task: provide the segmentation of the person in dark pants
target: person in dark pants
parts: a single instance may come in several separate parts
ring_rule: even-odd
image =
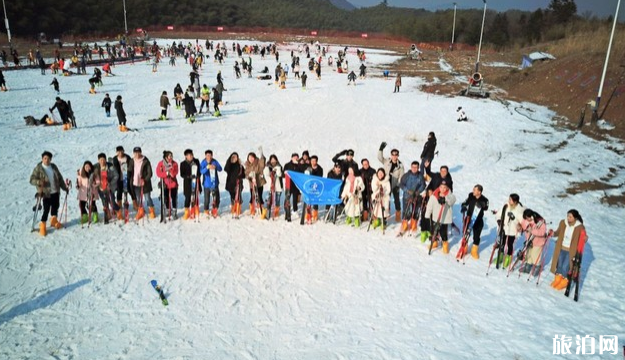
[[[123,132],[129,131],[128,130],[126,126],[126,114],[123,107],[122,96],[118,95],[115,102],[115,107],[118,119],[119,125],[119,130]]]
[[[110,117],[110,112],[112,104],[112,101],[108,93],[106,93],[101,106],[105,108],[105,112],[107,117]]]
[[[421,155],[421,162],[425,164],[425,169],[428,174],[430,171],[430,166],[433,159],[436,153],[437,140],[434,132],[430,132],[428,135],[428,139],[424,145]]]
[[[46,222],[50,213],[51,215],[51,226],[57,229],[64,227],[57,219],[58,211],[60,203],[60,190],[69,191],[64,179],[56,165],[51,163],[52,155],[49,151],[42,152],[42,161],[35,166],[30,178],[30,183],[37,188],[37,194],[43,201],[43,212],[39,228],[40,235],[47,236]]]
[[[364,183],[365,187],[362,198],[363,204],[363,221],[368,221],[368,217],[370,212],[371,198],[372,191],[371,184],[373,177],[375,174],[375,169],[371,168],[368,159],[365,158],[360,161],[362,166],[359,171]]]
[[[198,180],[200,175],[200,164],[199,160],[195,158],[192,150],[187,148],[184,152],[185,160],[180,163],[180,174],[183,179],[183,191],[185,199],[184,202],[184,214],[183,219],[189,219],[189,209],[191,205],[192,189],[192,183],[196,177]],[[195,175],[192,171],[192,167],[194,164],[196,166],[196,170]],[[199,190],[201,191],[201,186],[199,186]]]
[[[113,165],[118,173],[119,174],[116,196],[117,206],[121,209],[122,205],[122,197],[125,192],[130,194],[135,211],[138,206],[135,194],[131,185],[131,174],[134,164],[131,156],[127,154],[122,146],[117,146],[116,151],[116,157],[113,158]],[[117,214],[118,221],[123,218],[120,210]],[[126,171],[122,171],[124,167]],[[126,182],[124,187],[124,181]]]
[[[479,259],[479,254],[478,254],[481,232],[484,226],[483,217],[484,213],[488,210],[489,202],[487,198],[482,195],[483,187],[479,184],[474,186],[472,193],[471,192],[461,206],[461,211],[468,222],[475,216],[472,229],[473,231],[473,245],[471,250],[471,254],[474,259]]]
[[[289,202],[289,197],[292,196],[291,205],[294,212],[298,212],[298,202],[300,194],[299,190],[291,179],[289,179],[290,183],[287,188],[288,190],[285,197],[285,202]],[[291,157],[292,161],[284,165],[285,172],[288,171],[298,172],[302,173],[303,171],[301,166],[299,163],[299,156],[297,153],[293,153]]]
[[[62,120],[63,126],[64,124],[64,129],[70,124],[69,115],[70,115],[69,110],[69,106],[67,102],[63,100],[60,97],[56,97],[56,101],[53,107],[49,109],[51,113],[54,109],[57,109]]]
[[[229,192],[231,201],[231,212],[233,215],[238,217],[241,213],[242,198],[241,194],[244,187],[245,170],[239,159],[238,153],[233,152],[226,163],[224,170],[227,174],[225,189]]]

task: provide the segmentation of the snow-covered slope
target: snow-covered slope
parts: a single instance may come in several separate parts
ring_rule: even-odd
[[[227,89],[221,118],[202,118],[192,125],[182,119],[182,112],[173,109],[174,121],[146,122],[158,116],[160,93],[188,83],[189,66],[161,66],[156,74],[144,63],[116,67],[97,95],[89,95],[86,76],[60,77],[62,98],[72,100],[79,128],[65,133],[58,127],[24,127],[22,116],[41,117],[54,102],[50,75],[42,76],[37,70],[5,72],[10,92],[0,94],[0,149],[4,159],[0,172],[0,232],[0,359],[374,359],[538,359],[552,357],[554,335],[620,335],[620,347],[625,337],[622,322],[625,292],[622,244],[624,209],[601,205],[602,190],[566,196],[565,189],[573,182],[605,178],[610,184],[623,184],[625,160],[608,149],[623,145],[597,142],[581,134],[550,126],[551,111],[534,105],[427,95],[416,89],[422,79],[404,78],[401,93],[392,94],[394,81],[370,78],[348,87],[346,77],[323,67],[321,81],[310,75],[305,92],[291,75],[284,91],[257,79],[234,79],[231,56],[222,67],[210,61],[201,72],[201,82],[213,86],[218,69],[222,71]],[[222,165],[233,150],[244,156],[261,145],[267,155],[275,153],[284,164],[293,151],[317,154],[326,172],[330,169],[332,156],[343,149],[354,148],[357,160],[367,156],[374,167],[381,166],[375,157],[381,140],[398,149],[404,165],[418,158],[429,131],[437,133],[439,153],[433,166],[449,165],[459,203],[479,182],[493,209],[500,209],[510,193],[518,192],[524,205],[542,214],[554,228],[572,207],[581,211],[590,238],[585,255],[579,304],[548,287],[553,275],[546,273],[540,285],[494,270],[486,278],[485,273],[496,230],[495,216],[487,216],[478,262],[469,258],[463,267],[452,258],[459,246],[459,234],[453,234],[450,256],[437,251],[428,257],[426,246],[414,238],[396,238],[397,225],[392,223],[386,233],[320,223],[311,226],[248,218],[233,221],[228,214],[229,198],[222,185],[221,218],[196,222],[179,220],[162,225],[155,219],[126,224],[98,224],[81,230],[75,190],[70,195],[68,228],[51,232],[43,239],[30,231],[34,190],[27,181],[43,150],[50,150],[63,175],[75,181],[76,171],[85,160],[95,161],[99,151],[112,156],[117,145],[141,147],[154,166],[165,149],[173,151],[178,162],[188,147],[199,157],[210,148]],[[104,92],[123,96],[130,126],[138,132],[119,133],[114,117],[106,118],[100,105]],[[171,303],[164,308],[148,282],[153,278],[162,283]],[[370,66],[394,61],[395,57],[370,50],[367,57]],[[273,74],[275,60],[252,57],[256,71],[267,65]],[[471,121],[457,124],[454,112],[461,105]],[[459,204],[454,207],[455,223],[460,224]],[[357,58],[350,54],[350,65],[356,69]]]

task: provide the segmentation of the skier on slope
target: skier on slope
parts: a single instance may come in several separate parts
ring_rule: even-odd
[[[351,71],[348,75],[348,85],[353,84],[355,85],[356,75],[354,71]]]
[[[535,268],[534,276],[538,275],[539,268],[541,260],[543,247],[545,246],[547,239],[547,228],[546,223],[542,216],[530,209],[525,209],[523,212],[523,219],[520,225],[521,229],[526,233],[526,239],[533,237],[524,256],[526,257],[524,266],[520,271],[528,274]]]
[[[363,79],[366,77],[366,71],[367,67],[363,64],[361,64],[359,69],[360,71],[359,76],[362,80]],[[352,72],[353,74],[353,71]]]
[[[271,154],[268,162],[263,171],[264,177],[269,183],[270,187],[269,196],[269,202],[273,209],[273,213],[268,215],[274,218],[278,218],[280,209],[280,202],[281,196],[283,189],[283,174],[282,167],[276,155]],[[272,198],[272,188],[274,195]]]
[[[57,109],[62,120],[63,124],[63,130],[67,130],[71,128],[70,118],[69,120],[70,114],[70,109],[68,104],[64,99],[63,101],[60,97],[56,97],[56,100],[54,106],[48,110],[51,112],[55,109]]]
[[[425,163],[426,171],[429,175],[430,170],[430,166],[436,152],[437,140],[434,132],[430,132],[428,135],[428,139],[424,145],[420,158],[422,163]]]
[[[161,96],[160,99],[160,105],[161,111],[160,120],[166,120],[167,118],[167,110],[170,105],[169,99],[166,91],[163,91]]]
[[[341,198],[343,201],[345,208],[346,220],[346,224],[349,225],[353,222],[355,227],[360,227],[360,220],[362,209],[362,193],[365,188],[361,177],[355,175],[354,169],[350,167],[348,170],[345,185],[341,194]]]
[[[402,206],[401,206],[399,193],[400,189],[399,184],[404,174],[404,165],[399,159],[399,151],[396,149],[391,149],[391,158],[385,158],[383,155],[383,151],[387,145],[387,142],[382,142],[377,155],[378,159],[383,165],[386,172],[390,177],[390,181],[391,189],[394,201],[395,211],[395,221],[397,222],[401,221],[401,212]],[[422,173],[418,174],[423,177]],[[405,202],[404,202],[404,209],[406,204]],[[418,169],[418,162],[417,164],[417,171]],[[421,189],[418,193],[419,193],[423,190]],[[405,191],[404,193],[404,199],[405,197]]]
[[[223,92],[228,90],[226,88],[225,90],[223,83],[218,83],[215,87],[218,93],[218,100],[220,105],[223,105]]]
[[[456,198],[447,184],[446,181],[442,181],[440,185],[429,198],[425,212],[425,218],[428,223],[428,228],[433,232],[440,215],[440,227],[438,230],[438,234],[442,242],[443,251],[444,255],[449,253],[448,234],[448,225],[452,223],[452,208],[456,201]],[[432,238],[432,248],[436,248],[438,245],[438,238]],[[420,241],[424,242],[423,234]],[[430,237],[428,233],[426,237]]]
[[[183,97],[184,92],[180,84],[178,83],[174,89],[173,93],[174,95],[176,107],[176,109],[181,109],[181,105]]]
[[[60,190],[69,191],[64,179],[56,165],[51,162],[52,158],[52,154],[48,151],[42,152],[42,161],[36,165],[30,177],[30,184],[37,188],[37,195],[42,199],[43,205],[43,212],[39,228],[39,234],[43,236],[47,235],[46,223],[49,213],[52,216],[50,225],[58,230],[64,226],[57,220],[58,211],[60,204]]]
[[[54,90],[58,95],[60,92],[60,88],[58,80],[57,80],[55,76],[50,84],[52,86],[53,86]]]
[[[524,209],[520,201],[520,196],[514,193],[509,195],[508,202],[502,207],[502,219],[498,219],[498,225],[503,228],[504,242],[499,245],[507,248],[503,259],[498,258],[496,262],[500,263],[503,261],[503,268],[507,268],[511,262],[514,249],[514,243],[520,228],[523,217]],[[504,253],[502,248],[500,253]]]
[[[193,97],[190,93],[189,91],[186,91],[184,95],[183,104],[184,102],[185,110],[185,117],[189,122],[193,123],[195,120],[195,115],[197,111],[195,104],[195,101]]]
[[[108,93],[106,93],[101,105],[101,107],[104,107],[105,109],[105,113],[107,117],[110,117],[111,108],[112,104],[112,101]]]
[[[386,227],[386,219],[389,207],[391,189],[388,177],[385,172],[384,168],[379,168],[376,173],[372,181],[372,188],[373,192],[372,197],[372,211],[371,215],[373,219],[373,225],[374,229],[381,226],[384,228]]]
[[[263,154],[262,147],[258,148],[259,155],[257,156],[254,152],[250,152],[247,157],[247,161],[245,163],[245,174],[251,185],[255,186],[255,188],[250,190],[250,211],[253,216],[256,210],[255,206],[259,206],[261,209],[264,202],[262,197],[263,193],[263,187],[266,182],[263,173],[264,168],[266,164],[266,159]],[[256,201],[253,201],[254,197]]]
[[[307,77],[309,76],[307,76],[305,71],[303,71],[301,76],[301,80],[302,88],[305,89],[306,87]]]
[[[211,113],[210,112],[209,106],[210,100],[210,90],[206,84],[204,84],[201,90],[201,105],[198,113],[202,113],[202,108],[203,110],[204,105],[206,105],[207,112]]]
[[[116,213],[119,209],[116,202],[113,201],[119,178],[119,175],[112,163],[108,162],[105,154],[101,152],[98,156],[98,162],[93,169],[93,181],[97,188],[98,194],[101,200],[105,215],[104,220],[105,224],[108,224],[113,215],[111,212],[111,208]]]
[[[140,147],[135,147],[133,150],[133,164],[131,176],[132,183],[139,205],[135,219],[139,220],[145,216],[145,211],[144,206],[147,204],[149,212],[149,218],[151,219],[155,218],[154,205],[151,197],[152,185],[151,181],[153,173],[149,159],[143,155]]]
[[[560,221],[558,228],[555,230],[549,230],[548,237],[557,236],[556,243],[551,264],[551,272],[555,274],[555,279],[550,285],[557,290],[562,290],[566,288],[568,284],[568,280],[567,276],[573,267],[573,263],[577,255],[579,242],[586,240],[586,231],[584,226],[582,217],[577,210],[572,209],[567,212],[567,218]]]
[[[187,148],[184,152],[185,160],[180,163],[180,174],[183,179],[183,190],[185,199],[184,202],[184,212],[183,219],[186,220],[190,217],[189,210],[191,204],[193,189],[192,183],[197,180],[199,185],[200,173],[200,164],[199,160],[195,158],[192,150]],[[194,174],[192,168],[195,164],[196,170]],[[198,192],[201,192],[201,186],[199,186]]]
[[[119,130],[122,132],[126,132],[129,130],[126,126],[126,114],[124,110],[123,105],[122,96],[118,95],[116,98],[115,104],[114,104],[116,111],[117,116],[119,125]]]
[[[201,161],[200,170],[204,178],[203,182],[204,194],[204,215],[209,216],[211,194],[213,198],[213,205],[211,214],[215,219],[218,215],[218,211],[220,203],[219,182],[218,172],[222,172],[222,167],[218,161],[214,159],[212,150],[205,150],[205,159]]]
[[[371,196],[372,192],[371,185],[372,179],[376,172],[375,169],[371,168],[368,159],[364,158],[360,161],[362,166],[359,170],[361,176],[365,187],[362,198],[363,200],[363,215],[362,217],[363,221],[367,221],[369,216],[371,200]]]
[[[479,259],[479,247],[481,234],[484,224],[483,218],[484,212],[488,210],[489,202],[487,198],[482,195],[483,187],[479,184],[474,186],[472,193],[469,194],[466,200],[462,203],[461,212],[466,220],[467,224],[463,224],[463,226],[470,225],[472,217],[475,218],[472,229],[473,235],[473,245],[471,249],[471,255],[475,260]],[[461,254],[462,258],[465,254]],[[463,229],[467,231],[469,229]],[[463,250],[466,252],[466,248]]]
[[[98,212],[96,202],[98,199],[98,192],[97,187],[92,180],[93,168],[93,164],[89,161],[85,161],[81,169],[77,170],[77,179],[76,183],[77,193],[77,198],[79,201],[79,208],[81,213],[81,217],[80,221],[81,225],[89,222],[89,212],[91,212],[92,219],[91,223],[98,223]],[[88,205],[89,198],[91,198],[91,204]],[[89,211],[86,206],[91,206]]]
[[[404,232],[410,227],[411,231],[416,231],[418,221],[420,216],[419,212],[421,208],[423,200],[421,193],[425,190],[426,186],[424,178],[423,169],[420,169],[420,165],[418,161],[413,161],[408,172],[403,174],[397,185],[403,192],[403,198],[402,198],[404,213],[402,219],[401,231]],[[397,191],[397,195],[399,195],[399,189]],[[394,191],[392,195],[396,195]]]
[[[157,164],[156,171],[156,176],[163,181],[159,184],[159,188],[164,184],[165,188],[160,190],[164,193],[163,201],[164,207],[172,214],[175,221],[177,218],[177,206],[178,184],[177,177],[179,170],[178,163],[173,158],[173,152],[165,150],[163,153],[163,159]]]
[[[288,190],[286,191],[285,198],[285,205],[290,202],[293,212],[297,213],[298,209],[298,203],[300,192],[293,181],[289,178],[290,184],[285,184]],[[290,162],[284,165],[284,172],[289,171],[302,173],[304,170],[299,162],[299,155],[296,153],[292,153]],[[292,197],[292,200],[289,198]]]
[[[214,111],[214,115],[217,116],[221,116],[220,110],[219,108],[220,96],[218,91],[214,86],[212,89],[212,94]]]
[[[118,173],[119,175],[117,187],[116,199],[118,208],[121,209],[122,203],[122,197],[124,193],[124,176],[126,179],[126,192],[130,194],[134,210],[138,210],[138,205],[132,184],[131,185],[132,177],[132,170],[134,166],[133,161],[131,156],[125,153],[123,146],[116,146],[116,155],[113,159],[113,165]],[[117,211],[117,219],[122,221],[122,215],[121,211]],[[122,172],[122,168],[126,168],[126,172]]]
[[[241,163],[237,152],[233,152],[229,157],[224,169],[227,174],[226,183],[226,190],[229,192],[231,204],[231,213],[237,216],[240,215],[241,211],[242,198],[241,194],[244,187],[245,169]]]
[[[401,74],[398,73],[395,82],[395,86],[393,94],[400,91],[401,84],[402,86],[402,81]]]

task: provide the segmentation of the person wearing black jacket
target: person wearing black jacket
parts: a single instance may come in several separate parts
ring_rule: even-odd
[[[313,154],[310,158],[310,165],[306,165],[310,170],[310,174],[316,176],[323,177],[323,168],[319,165],[318,164],[318,156]],[[312,217],[312,221],[315,222],[318,220],[318,212],[319,206],[317,205],[313,205]]]
[[[199,194],[202,190],[200,178],[200,164],[199,160],[195,158],[192,150],[187,148],[184,152],[185,160],[180,163],[180,174],[183,179],[183,191],[185,199],[184,204],[184,212],[183,219],[185,220],[189,218],[189,209],[191,205],[192,189],[192,182],[194,178],[198,179],[197,182]],[[192,169],[193,164],[197,165],[195,174],[193,174]],[[197,198],[196,202],[200,200]]]
[[[425,164],[427,162],[426,168],[426,172],[430,171],[430,165],[435,155],[436,151],[437,140],[433,131],[428,134],[428,139],[424,145],[423,150],[420,157],[421,158],[421,162]]]
[[[55,103],[53,107],[49,109],[51,113],[54,109],[57,109],[62,120],[62,122],[65,129],[70,122],[69,117],[70,113],[69,112],[69,106],[67,102],[59,97],[56,97],[56,99]]]
[[[355,175],[359,177],[359,168],[357,163],[353,159],[354,151],[350,149],[348,150],[344,150],[333,157],[332,160],[333,163],[339,163],[341,166],[341,173],[344,180],[347,175],[348,168],[353,168]],[[342,156],[345,156],[345,159],[338,159]]]
[[[103,107],[105,108],[105,112],[107,117],[110,117],[110,113],[112,104],[112,101],[108,93],[106,93],[101,105],[101,107]]]
[[[300,194],[299,190],[291,179],[289,178],[290,183],[285,185],[286,189],[285,194],[285,206],[291,200],[289,199],[292,195],[292,199],[291,203],[292,207],[292,211],[297,213],[298,209],[298,202]],[[284,171],[290,171],[302,173],[304,169],[302,167],[299,163],[299,156],[297,153],[293,153],[291,158],[291,162],[284,165]]]
[[[372,179],[376,172],[375,169],[371,168],[368,159],[365,158],[361,160],[362,167],[359,171],[364,183],[365,189],[362,195],[363,207],[363,221],[367,221],[369,213],[371,202],[372,189],[371,186]]]
[[[489,202],[487,198],[482,195],[483,187],[479,184],[474,186],[472,193],[471,192],[461,206],[461,211],[463,214],[463,218],[470,222],[473,217],[476,217],[472,227],[473,233],[473,245],[471,250],[471,254],[474,259],[479,259],[479,254],[478,254],[481,232],[484,226],[483,217],[484,213],[488,210]],[[465,231],[468,229],[462,229]]]
[[[176,107],[176,109],[180,110],[181,108],[182,101],[184,92],[180,84],[178,83],[174,89],[173,93],[174,95]]]
[[[231,212],[237,216],[241,213],[242,196],[241,195],[244,186],[245,172],[245,168],[241,163],[237,152],[233,152],[230,156],[225,165],[224,170],[227,174],[225,189],[229,192],[231,200]]]
[[[119,175],[116,190],[116,196],[117,206],[121,209],[122,196],[124,192],[124,178],[126,178],[126,192],[130,194],[135,211],[138,207],[134,190],[134,189],[131,183],[132,179],[132,170],[134,166],[133,160],[131,156],[125,153],[123,146],[117,146],[116,151],[116,155],[112,160],[113,166]],[[117,216],[118,220],[122,220],[121,211],[118,211]],[[126,166],[126,172],[122,173],[122,165]]]
[[[116,98],[115,105],[116,113],[118,118],[119,126],[119,130],[123,132],[127,132],[126,121],[126,114],[123,107],[122,97],[123,96],[119,95]]]
[[[430,178],[430,181],[427,187],[427,190],[431,190],[433,191],[437,189],[443,181],[445,181],[450,190],[453,192],[453,182],[451,174],[449,173],[449,169],[446,165],[440,166],[440,172],[432,172],[430,168],[430,161],[425,161],[424,165],[426,173]]]

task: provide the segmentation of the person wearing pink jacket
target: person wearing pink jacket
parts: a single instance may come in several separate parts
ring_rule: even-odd
[[[173,214],[174,219],[177,219],[177,198],[178,186],[177,177],[179,170],[178,163],[173,160],[173,153],[167,150],[163,152],[163,159],[157,164],[156,171],[156,176],[162,180],[161,184],[164,184],[163,194],[164,192],[164,203],[169,212]]]
[[[526,252],[526,261],[524,267],[520,272],[530,273],[533,267],[538,270],[542,261],[542,252],[547,240],[547,230],[546,223],[542,216],[530,209],[526,209],[523,213],[523,219],[520,224],[521,230],[525,232],[527,238],[532,237],[532,241]]]
[[[93,180],[93,164],[89,161],[85,161],[81,169],[78,170],[77,176],[76,187],[78,191],[79,208],[80,208],[81,215],[80,224],[86,224],[89,220],[88,216],[89,212],[87,206],[90,196],[91,198],[91,203],[89,206],[91,207],[92,223],[98,223],[98,215],[96,202],[98,199],[98,191],[97,186]],[[92,194],[88,194],[90,190]]]

